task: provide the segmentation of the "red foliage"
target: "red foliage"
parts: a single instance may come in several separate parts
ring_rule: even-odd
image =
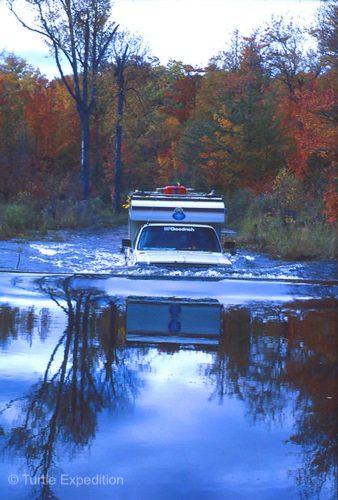
[[[288,154],[287,161],[288,166],[300,180],[307,184],[316,176],[323,184],[328,186],[324,195],[325,211],[328,222],[335,222],[337,218],[337,194],[334,189],[335,172],[334,168],[336,155],[337,129],[334,120],[335,98],[333,75],[328,75],[319,79],[312,78],[309,83],[296,90],[292,98],[288,97],[280,101],[280,109],[284,116],[284,125],[288,130],[294,144],[292,151]],[[312,189],[310,184],[307,189]]]
[[[196,104],[197,84],[196,86],[197,81],[196,77],[190,76],[186,76],[175,81],[172,91],[167,90],[163,97],[172,103],[161,108],[160,112],[176,118],[181,122],[186,121],[189,117]]]

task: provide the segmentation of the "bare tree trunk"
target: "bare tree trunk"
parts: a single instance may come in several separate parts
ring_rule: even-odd
[[[100,179],[100,148],[99,129],[100,123],[99,114],[97,110],[98,109],[95,109],[94,116],[95,123],[94,142],[94,156],[93,163],[92,174],[91,178],[94,185],[97,185]]]
[[[112,4],[111,0],[74,1],[70,0],[25,0],[36,14],[35,20],[32,25],[25,23],[25,11],[19,7],[20,15],[16,12],[16,0],[7,0],[10,9],[22,26],[44,37],[53,49],[55,59],[61,78],[69,93],[76,103],[81,123],[81,181],[84,201],[89,199],[90,137],[89,121],[95,104],[97,89],[97,79],[101,65],[106,58],[118,26],[109,20]],[[67,60],[73,71],[73,82],[65,75],[62,65],[62,56]]]
[[[123,112],[124,96],[123,83],[121,87],[119,84],[118,99],[117,119],[116,126],[115,153],[114,180],[114,195],[113,204],[115,213],[119,213],[121,209],[121,158],[122,136],[122,124]]]
[[[80,114],[81,120],[81,174],[82,192],[82,196],[83,200],[88,200],[90,191],[89,188],[89,176],[90,154],[90,130],[89,123],[90,117],[89,113],[84,112]]]

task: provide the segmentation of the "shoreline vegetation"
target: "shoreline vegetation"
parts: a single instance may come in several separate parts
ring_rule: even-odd
[[[324,207],[319,203],[315,204],[299,194],[292,195],[288,189],[284,194],[278,188],[267,194],[256,196],[252,196],[248,190],[240,190],[234,193],[229,199],[227,225],[236,231],[238,235],[236,239],[238,247],[243,247],[267,254],[276,259],[299,261],[333,259],[337,259],[337,224],[327,222]]]
[[[84,229],[97,229],[105,227],[116,227],[127,223],[127,213],[114,214],[111,206],[104,203],[99,198],[94,198],[86,202],[74,203],[63,201],[53,204],[41,204],[33,202],[23,202],[3,204],[0,203],[0,240],[7,240],[15,238],[27,239],[27,240],[40,238],[45,236],[51,231],[71,230],[76,231]]]
[[[267,195],[253,196],[249,190],[239,190],[225,199],[228,210],[226,228],[236,231],[235,239],[237,248],[249,248],[255,251],[267,254],[274,258],[294,261],[333,259],[337,258],[336,225],[327,223],[321,211],[322,207],[314,207],[297,198],[296,203],[292,204],[277,192],[277,196]],[[47,236],[49,232],[55,231],[54,238],[58,238],[57,231],[67,230],[76,231],[85,229],[90,230],[116,227],[127,224],[128,217],[126,210],[116,216],[111,204],[104,203],[98,198],[92,198],[88,202],[72,203],[62,200],[54,205],[50,204],[39,205],[35,202],[0,203],[0,240],[18,239],[35,240]]]
[[[87,12],[93,38],[88,39],[82,3],[72,2],[63,19],[62,14],[65,4],[60,3],[60,17],[48,10],[47,25],[40,9],[36,22],[42,21],[41,32],[52,33],[56,59],[64,48],[75,47],[66,57],[72,64],[73,72],[50,81],[23,59],[4,51],[0,56],[0,238],[62,237],[62,230],[81,231],[127,224],[127,213],[122,207],[128,193],[136,188],[146,190],[179,183],[202,192],[223,194],[228,211],[226,227],[236,232],[237,245],[284,260],[320,260],[337,258],[336,237],[338,220],[337,161],[337,0],[322,0],[312,26],[300,26],[297,21],[273,17],[244,37],[237,29],[222,50],[213,56],[204,68],[173,60],[164,65],[154,56],[143,50],[141,40],[133,35],[117,31],[108,20],[105,2],[89,4]],[[102,3],[104,13],[98,39],[96,7]],[[107,58],[101,50],[97,60],[97,39],[106,40]],[[73,24],[66,29],[69,18]]]

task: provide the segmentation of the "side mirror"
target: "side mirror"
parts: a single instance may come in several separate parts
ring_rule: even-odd
[[[232,255],[235,255],[236,252],[235,243],[234,241],[227,241],[223,243],[223,249],[227,251]]]
[[[129,239],[122,239],[122,245],[121,252],[123,252],[126,248],[130,248],[132,247],[131,240]]]

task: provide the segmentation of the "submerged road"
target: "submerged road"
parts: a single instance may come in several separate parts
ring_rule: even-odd
[[[187,301],[198,301],[213,300],[226,307],[231,306],[241,306],[252,303],[275,305],[298,301],[307,301],[315,299],[333,299],[337,297],[338,287],[338,282],[321,280],[282,279],[228,278],[209,278],[166,276],[125,276],[109,274],[67,274],[0,272],[0,299],[1,303],[42,304],[54,296],[63,297],[66,289],[73,296],[77,296],[81,293],[91,294],[116,303],[123,309],[127,298],[143,298],[157,300],[179,299]]]
[[[112,274],[127,277],[155,278],[161,276],[165,278],[202,279],[214,278],[273,279],[280,279],[325,280],[329,281],[338,279],[336,261],[316,261],[298,262],[274,260],[266,256],[249,251],[239,250],[234,256],[230,256],[231,265],[223,268],[181,268],[175,269],[157,268],[129,268],[125,266],[124,256],[120,253],[121,240],[127,236],[127,227],[121,227],[96,231],[68,232],[67,231],[50,233],[47,237],[38,241],[13,240],[7,241],[0,241],[0,271],[8,271],[46,273],[57,273]]]

